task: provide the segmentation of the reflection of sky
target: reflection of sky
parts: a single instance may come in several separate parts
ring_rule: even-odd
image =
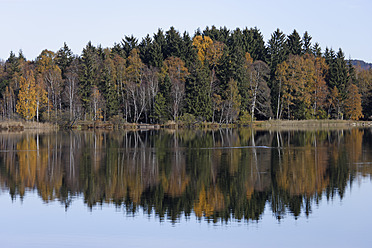
[[[0,193],[0,219],[2,224],[0,228],[0,247],[370,247],[370,224],[372,217],[370,210],[372,203],[372,182],[368,179],[362,179],[360,183],[354,183],[352,189],[348,187],[342,202],[338,197],[327,203],[325,196],[318,206],[314,205],[312,213],[308,219],[303,216],[296,220],[291,216],[286,216],[280,223],[276,220],[268,206],[261,221],[247,225],[234,222],[228,225],[217,225],[209,224],[204,221],[200,222],[193,216],[174,225],[166,221],[161,224],[156,217],[139,214],[135,217],[129,217],[120,210],[111,205],[99,207],[90,212],[81,199],[75,199],[66,213],[60,202],[44,204],[37,194],[27,193],[22,203],[19,197],[13,204],[7,192]]]

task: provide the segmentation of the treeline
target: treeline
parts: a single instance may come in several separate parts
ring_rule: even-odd
[[[192,37],[186,32],[182,34],[172,27],[167,31],[158,30],[152,37],[148,35],[140,41],[132,36],[127,36],[119,43],[110,48],[105,48],[88,43],[80,56],[75,56],[66,44],[56,52],[45,50],[33,61],[28,61],[21,52],[17,56],[12,52],[6,61],[0,63],[0,79],[1,115],[3,119],[12,119],[23,118],[27,120],[46,121],[61,123],[79,120],[109,120],[117,122],[128,122],[163,123],[169,120],[193,122],[202,121],[223,123],[248,122],[255,119],[327,119],[352,119],[369,118],[372,114],[371,106],[372,94],[372,70],[365,70],[352,66],[351,61],[347,61],[342,50],[336,51],[326,48],[323,52],[318,43],[311,44],[312,38],[307,32],[301,37],[295,29],[289,36],[277,29],[266,44],[258,28],[230,30],[213,26],[202,31],[198,29]]]

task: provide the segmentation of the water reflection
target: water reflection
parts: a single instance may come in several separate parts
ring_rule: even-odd
[[[249,129],[226,130],[202,131],[187,130],[174,132],[170,130],[138,132],[64,132],[48,133],[0,134],[0,185],[8,191],[12,198],[19,197],[23,198],[27,190],[35,190],[44,202],[58,200],[68,208],[77,197],[82,197],[88,207],[109,203],[129,213],[145,212],[150,215],[155,213],[161,220],[167,218],[175,222],[182,216],[189,216],[194,213],[198,218],[213,222],[236,220],[260,220],[267,203],[273,213],[279,220],[289,213],[296,218],[301,214],[308,216],[314,206],[324,197],[329,200],[338,195],[342,198],[347,184],[352,184],[357,175],[372,176],[372,133],[370,129],[291,131],[260,131]]]

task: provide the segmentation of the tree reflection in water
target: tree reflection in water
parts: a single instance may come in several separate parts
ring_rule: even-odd
[[[8,134],[4,133],[0,135],[0,184],[8,191],[12,198],[19,196],[23,198],[27,190],[35,190],[44,202],[58,200],[68,208],[75,198],[83,197],[85,204],[91,208],[98,204],[113,204],[131,214],[143,211],[150,215],[155,213],[161,220],[168,219],[176,223],[182,215],[188,217],[193,214],[198,218],[213,222],[228,222],[232,220],[260,220],[267,203],[273,213],[279,220],[289,213],[296,218],[301,214],[308,216],[311,212],[312,206],[317,203],[324,197],[329,200],[338,195],[342,198],[347,185],[352,183],[356,176],[372,176],[371,129],[287,131],[240,129],[223,129],[215,131],[173,130],[130,132],[68,132]]]

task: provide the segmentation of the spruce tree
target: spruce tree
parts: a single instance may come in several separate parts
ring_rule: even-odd
[[[182,56],[182,51],[183,41],[181,36],[179,32],[172,26],[168,31],[166,31],[165,41],[164,58],[173,57],[177,57],[181,58]]]
[[[277,104],[280,86],[280,82],[275,80],[275,75],[277,68],[277,66],[286,60],[288,56],[288,50],[286,41],[286,37],[283,32],[278,29],[271,35],[271,39],[268,42],[268,48],[267,46],[268,56],[267,61],[270,68],[270,73],[269,88],[271,89],[272,109],[277,113]]]
[[[209,76],[210,74],[208,66],[207,64],[202,65],[199,61],[196,68],[190,72],[191,74],[186,82],[186,86],[187,108],[187,112],[203,120],[210,120],[212,116],[212,104],[209,84],[210,82]]]
[[[125,58],[129,57],[130,53],[133,49],[138,47],[138,39],[132,35],[130,36],[125,36],[121,43],[123,51],[125,55]]]
[[[311,54],[312,52],[311,41],[312,37],[309,35],[307,31],[306,30],[303,36],[303,49],[302,49],[304,54]]]
[[[67,69],[71,64],[73,60],[73,54],[71,50],[67,45],[68,44],[64,43],[64,46],[57,51],[55,60],[57,65],[58,65],[62,72],[62,78],[65,78],[65,73]]]
[[[295,29],[287,38],[287,43],[289,54],[297,55],[301,55],[302,51],[302,43],[301,38],[297,31]]]
[[[312,47],[311,50],[312,54],[316,57],[321,57],[322,55],[321,48],[319,44],[319,43],[316,42]]]

